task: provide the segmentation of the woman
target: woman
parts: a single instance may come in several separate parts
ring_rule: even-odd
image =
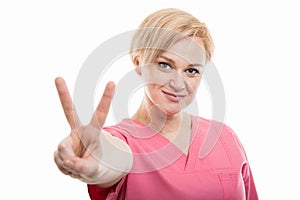
[[[249,164],[242,146],[234,132],[224,124],[185,113],[183,109],[191,104],[201,80],[201,73],[205,64],[210,61],[213,51],[213,41],[206,26],[189,13],[176,9],[163,9],[151,14],[141,23],[132,40],[130,54],[137,73],[144,81],[144,98],[136,113],[129,119],[125,119],[113,126],[103,127],[111,103],[115,85],[111,82],[107,84],[102,98],[89,124],[84,126],[80,124],[65,82],[62,78],[56,78],[56,86],[66,117],[71,128],[71,134],[60,143],[54,157],[56,164],[61,171],[88,184],[88,189],[91,199],[216,199],[258,199]],[[216,133],[218,137],[211,144],[211,149],[203,156],[199,156],[205,138]]]

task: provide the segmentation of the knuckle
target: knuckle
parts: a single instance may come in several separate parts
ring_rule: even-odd
[[[58,164],[59,166],[59,156],[57,152],[54,154],[54,160],[57,166]]]
[[[76,166],[76,171],[80,173],[85,173],[86,172],[86,168],[87,168],[84,164],[80,163],[76,163],[75,168]]]
[[[63,142],[59,144],[57,148],[59,153],[60,152],[61,152],[65,150],[66,148],[65,142],[64,144]]]
[[[69,149],[70,143],[69,138],[64,139],[61,143],[60,142],[57,148],[58,150],[58,152],[64,152],[68,147]]]
[[[59,155],[57,153],[54,157],[54,161],[57,166],[61,172],[63,170],[63,166],[62,161]]]
[[[70,114],[71,113],[73,109],[72,105],[68,105],[68,104],[64,106],[64,111],[65,109],[66,113]]]

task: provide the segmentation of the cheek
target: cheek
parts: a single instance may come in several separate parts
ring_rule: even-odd
[[[160,102],[161,98],[161,87],[163,86],[156,84],[147,84],[144,88],[145,94],[147,98],[148,99],[154,104],[156,104]]]
[[[144,70],[142,74],[142,77],[146,85],[147,84],[155,84],[163,86],[164,85],[169,82],[171,78],[172,80],[172,74],[170,73],[160,72],[162,71],[151,69],[146,69],[148,70]]]
[[[188,84],[188,90],[191,95],[195,95],[197,91],[200,84],[201,78],[199,77],[200,78],[195,78],[188,81],[187,86]]]
[[[148,83],[145,87],[145,91],[146,91],[148,95],[152,96],[156,96],[160,91],[160,88],[163,86],[159,84],[155,84],[151,83],[149,85]]]

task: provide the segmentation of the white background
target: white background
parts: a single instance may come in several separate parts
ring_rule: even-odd
[[[214,60],[222,79],[226,95],[226,123],[237,133],[246,149],[251,165],[260,199],[299,199],[299,138],[299,101],[299,70],[300,64],[298,47],[300,43],[299,10],[296,1],[288,0],[272,1],[260,0],[244,1],[236,0],[218,1],[214,0],[200,1],[127,1],[40,1],[12,1],[0,1],[0,82],[1,102],[0,106],[1,128],[0,150],[1,154],[0,175],[1,186],[0,199],[89,199],[85,184],[61,174],[56,167],[53,160],[53,153],[59,143],[70,131],[61,108],[54,84],[54,78],[59,75],[65,78],[72,92],[80,67],[89,54],[104,41],[117,34],[134,29],[138,26],[142,19],[155,10],[168,7],[180,8],[191,13],[209,26],[216,45]],[[114,79],[133,66],[124,62],[116,71],[106,76],[107,79]],[[203,109],[204,116],[207,109]]]

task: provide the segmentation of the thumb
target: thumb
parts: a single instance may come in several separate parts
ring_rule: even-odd
[[[66,169],[71,172],[76,174],[89,176],[97,172],[98,168],[98,162],[91,156],[86,158],[74,157],[70,157],[64,160],[63,162],[65,169]]]

